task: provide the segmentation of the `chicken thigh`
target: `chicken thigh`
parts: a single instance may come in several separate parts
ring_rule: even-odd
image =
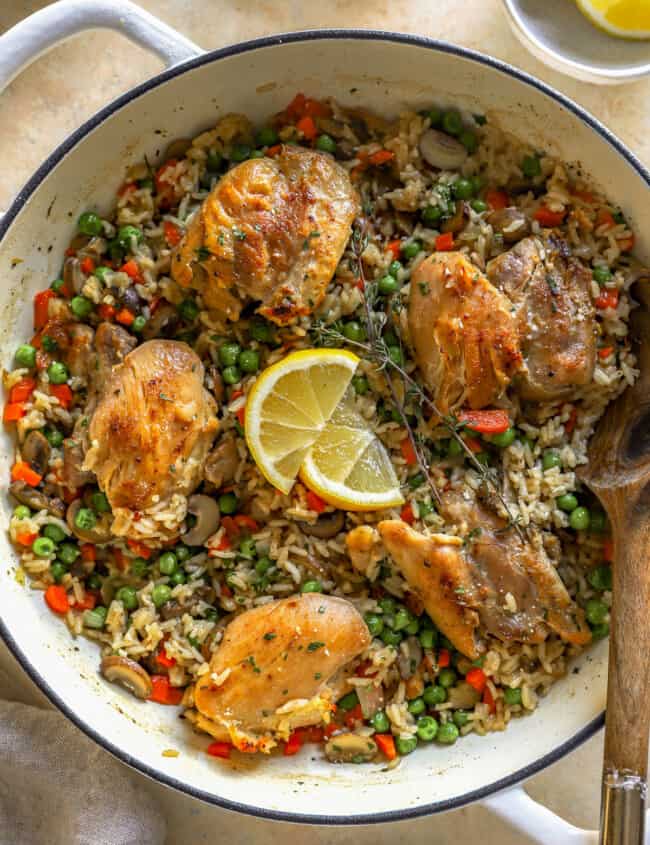
[[[222,320],[236,320],[247,301],[261,302],[257,312],[280,326],[311,312],[321,301],[349,238],[351,224],[359,210],[359,198],[345,170],[329,155],[292,146],[283,146],[278,156],[251,159],[233,168],[223,176],[192,219],[172,258],[172,276],[181,286],[197,288],[201,293],[206,307]]]

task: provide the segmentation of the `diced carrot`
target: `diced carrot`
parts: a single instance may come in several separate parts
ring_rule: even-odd
[[[14,422],[26,415],[24,403],[20,402],[6,403],[3,414],[3,422]]]
[[[598,227],[607,226],[605,227],[610,228],[616,225],[615,220],[613,216],[610,211],[604,208],[600,208],[597,214],[596,221]]]
[[[88,255],[80,262],[80,267],[83,272],[87,274],[92,274],[95,269],[95,264],[93,260]]]
[[[64,253],[66,257],[75,257],[77,253],[77,252],[74,248],[70,247],[66,248],[66,249]]]
[[[313,511],[319,514],[325,510],[326,506],[326,502],[322,498],[312,491],[308,490],[306,494],[306,500],[309,510]]]
[[[395,759],[397,755],[394,738],[391,734],[375,734],[374,739],[380,750],[389,761]]]
[[[17,543],[23,546],[31,546],[38,536],[38,533],[22,532],[16,536]]]
[[[41,475],[33,470],[29,463],[22,461],[17,461],[13,466],[11,472],[12,481],[23,481],[30,486],[34,487],[38,485],[42,479]]]
[[[170,686],[169,678],[165,675],[151,675],[152,688],[152,692],[148,699],[157,703],[168,705],[178,705],[182,699],[183,695],[183,689]]]
[[[617,243],[619,247],[622,252],[629,252],[633,249],[635,242],[635,236],[633,233],[628,236],[624,238],[618,238]]]
[[[133,192],[138,188],[135,182],[126,182],[118,189],[117,193],[119,197],[123,197],[123,196]]]
[[[400,515],[401,520],[405,522],[410,525],[414,524],[415,518],[411,504],[407,502],[401,510]]]
[[[574,407],[572,407],[567,420],[564,425],[565,433],[569,435],[572,433],[575,428],[576,423],[577,419],[577,409]]]
[[[97,312],[101,320],[108,321],[112,320],[116,314],[116,310],[113,306],[108,304],[103,303],[97,308]]]
[[[603,559],[607,562],[612,563],[614,559],[614,544],[612,539],[613,538],[609,537],[604,540],[603,545]]]
[[[482,411],[462,411],[458,414],[458,418],[465,426],[473,431],[477,431],[481,434],[501,434],[510,428],[510,418],[507,411],[502,411],[496,408]]]
[[[303,135],[308,140],[313,140],[317,137],[318,131],[315,123],[312,117],[307,115],[300,118],[296,123],[296,127]]]
[[[126,542],[128,547],[137,555],[147,560],[151,557],[152,553],[151,549],[143,543],[139,541],[134,539],[128,538]]]
[[[232,546],[230,539],[224,534],[220,540],[219,544],[216,547],[216,551],[228,551]]]
[[[445,648],[441,648],[438,654],[437,662],[438,668],[446,668],[450,665],[451,659],[450,652]]]
[[[478,667],[474,667],[467,672],[465,679],[467,683],[480,693],[482,693],[485,688],[487,682],[487,678],[483,670]]]
[[[453,233],[447,232],[437,236],[435,242],[435,249],[438,251],[448,251],[453,250],[454,246],[454,242]]]
[[[574,190],[572,194],[575,197],[587,203],[593,203],[595,198],[593,193],[589,191],[585,190]]]
[[[175,224],[170,221],[165,220],[163,223],[163,229],[165,240],[170,247],[176,246],[180,241],[182,237],[181,229]]]
[[[402,243],[400,239],[394,239],[396,240],[389,241],[386,246],[386,250],[390,252],[392,256],[393,260],[399,259],[401,252],[401,243]]]
[[[296,729],[296,733],[298,733],[302,743],[321,743],[324,738],[324,728],[321,726],[314,725]]]
[[[373,166],[380,166],[389,162],[393,160],[395,156],[394,152],[384,149],[382,149],[368,156],[368,162]]]
[[[240,397],[244,395],[244,391],[239,388],[231,392],[230,399],[231,402]]]
[[[176,659],[168,656],[163,645],[161,645],[156,654],[156,659],[157,663],[166,668],[170,668],[176,665]]]
[[[480,439],[465,435],[463,439],[467,447],[475,454],[477,454],[483,451],[483,446]]]
[[[598,357],[602,360],[609,358],[614,352],[614,346],[607,346],[599,349],[598,352]]]
[[[265,155],[268,157],[275,157],[280,153],[282,146],[281,144],[277,144],[267,148]]]
[[[297,93],[285,109],[286,114],[291,117],[299,117],[303,115],[307,99],[303,93]]]
[[[131,279],[136,280],[141,279],[141,274],[140,269],[137,263],[134,259],[130,259],[130,260],[124,263],[120,268],[120,272],[126,273]]]
[[[482,699],[483,703],[487,704],[491,715],[496,711],[496,702],[490,690],[489,686],[486,686],[483,692]]]
[[[327,117],[331,115],[331,110],[329,106],[316,99],[310,98],[305,98],[302,108],[302,113],[305,115],[309,115],[315,117]]]
[[[607,309],[611,308],[613,309],[617,307],[619,298],[619,293],[618,289],[613,289],[605,288],[595,300],[595,304],[598,309]]]
[[[126,326],[130,326],[134,322],[135,318],[134,314],[126,308],[122,308],[115,316],[115,320],[121,324]]]
[[[45,600],[51,610],[59,614],[65,614],[70,609],[70,605],[65,587],[58,585],[50,585],[45,592]]]
[[[411,440],[407,437],[400,442],[400,450],[403,458],[407,465],[411,466],[417,463],[417,456]]]
[[[493,189],[491,189],[486,192],[486,201],[489,207],[493,210],[499,210],[507,207],[509,203],[509,199],[508,195],[505,191]]]
[[[12,387],[10,393],[10,403],[23,402],[29,399],[36,386],[36,380],[29,378],[23,378]]]
[[[322,730],[323,734],[323,738],[329,738],[332,734],[336,732],[338,726],[333,722],[331,722],[327,725],[323,726]]]
[[[80,549],[83,561],[96,561],[97,555],[95,545],[91,544],[92,543],[81,544]]]
[[[206,748],[206,753],[212,756],[224,759],[229,759],[231,754],[232,746],[230,743],[221,741],[214,741]]]
[[[128,559],[124,554],[122,550],[114,546],[111,550],[115,564],[121,572],[126,572],[129,567],[129,563]]]
[[[66,410],[72,402],[73,396],[71,389],[67,384],[61,384],[59,385],[49,384],[49,393],[54,396]]]
[[[69,504],[76,500],[76,499],[80,498],[80,493],[78,489],[72,489],[65,487],[63,489],[63,498],[65,503]]]
[[[97,599],[97,595],[92,591],[85,591],[84,598],[80,601],[75,601],[71,606],[76,610],[92,610],[96,605]]]
[[[246,406],[244,405],[235,412],[235,415],[241,427],[243,427],[245,423]]]
[[[234,539],[238,537],[240,533],[240,529],[235,521],[234,517],[229,516],[225,516],[221,518],[221,524],[224,529],[226,534],[229,539]]]
[[[299,731],[293,731],[284,745],[283,750],[283,756],[291,756],[297,754],[302,745],[301,737]]]
[[[350,178],[352,182],[357,182],[365,171],[366,167],[366,163],[361,163],[352,168],[349,173]]]
[[[34,328],[38,331],[43,327],[48,320],[49,301],[57,296],[52,289],[49,288],[36,294],[34,298]]]
[[[561,225],[564,219],[566,212],[564,211],[554,211],[543,205],[541,205],[534,214],[534,219],[546,228],[550,228]]]
[[[176,197],[176,192],[175,187],[169,179],[168,172],[176,167],[178,163],[177,159],[170,159],[159,167],[155,174],[154,178],[159,205],[162,207],[169,207]]]
[[[244,530],[253,533],[257,532],[259,529],[258,523],[251,517],[245,514],[238,514],[233,519],[239,531]]]
[[[351,729],[354,727],[357,722],[363,720],[363,712],[360,704],[356,704],[354,708],[346,713],[344,720],[347,727]]]

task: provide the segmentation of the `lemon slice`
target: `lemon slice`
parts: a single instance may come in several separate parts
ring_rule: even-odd
[[[576,0],[578,7],[588,19],[597,26],[613,36],[630,39],[650,39],[650,0]]]
[[[334,349],[314,349],[295,352],[263,371],[249,394],[246,405],[245,434],[248,447],[258,467],[269,482],[286,494],[290,491],[309,448],[316,442],[343,396],[359,363],[359,358],[349,351]]]
[[[365,419],[356,411],[351,397],[346,397],[337,407],[318,439],[306,452],[299,474],[302,481],[328,503],[336,507],[356,511],[368,511],[402,504],[404,500],[400,492],[399,483],[389,456],[382,443],[369,428]]]

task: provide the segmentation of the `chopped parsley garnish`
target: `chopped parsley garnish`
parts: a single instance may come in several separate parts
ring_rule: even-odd
[[[302,247],[304,251],[308,250],[310,245],[310,241],[314,238],[320,237],[320,232],[316,230],[312,230],[304,241]]]
[[[278,635],[274,632],[268,632],[266,633],[265,633],[263,638],[268,641],[272,640]]]
[[[235,226],[232,230],[233,234],[233,235],[236,240],[242,241],[246,240],[247,234]]]
[[[210,250],[203,246],[196,249],[196,253],[198,260],[202,261],[206,260],[212,256]]]
[[[313,652],[325,646],[325,642],[316,641],[312,641],[312,642],[308,644],[307,649],[308,652]]]

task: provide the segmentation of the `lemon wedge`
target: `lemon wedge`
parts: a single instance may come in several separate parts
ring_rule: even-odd
[[[404,500],[400,492],[399,483],[389,456],[383,444],[369,428],[367,422],[356,410],[351,397],[344,397],[317,440],[307,451],[299,471],[300,478],[307,486],[329,504],[339,508],[355,511],[370,511],[402,504]]]
[[[587,18],[597,26],[609,34],[621,38],[642,40],[650,38],[650,0],[576,0],[578,7]]]
[[[290,491],[309,448],[316,442],[343,396],[359,363],[359,357],[345,350],[329,349],[314,349],[295,352],[263,371],[249,394],[246,405],[245,434],[248,447],[258,467],[269,482],[286,494]]]

